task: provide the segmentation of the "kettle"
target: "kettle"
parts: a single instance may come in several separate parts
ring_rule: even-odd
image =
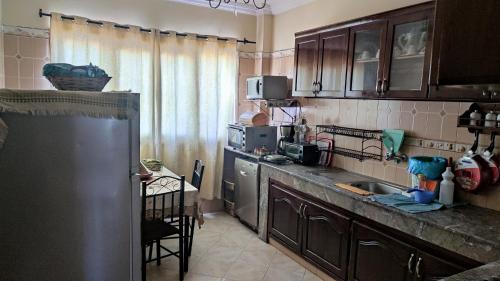
[[[284,142],[294,143],[295,130],[295,126],[293,125],[281,125],[280,128],[281,137],[278,143],[278,152],[284,152],[284,147],[285,149]]]

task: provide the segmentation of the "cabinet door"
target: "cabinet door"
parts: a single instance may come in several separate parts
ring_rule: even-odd
[[[350,222],[349,218],[306,201],[303,211],[304,217],[302,245],[302,255],[308,260],[329,273],[334,275],[342,280],[346,280],[347,276],[348,249],[349,239],[349,227]]]
[[[354,223],[351,245],[350,258],[350,267],[349,280],[364,281],[401,281],[413,279],[413,268],[416,256],[413,248],[399,241],[359,223]]]
[[[349,34],[348,29],[341,29],[320,34],[319,45],[318,74],[318,87],[319,92],[317,96],[322,97],[344,97],[345,93],[345,86],[347,66],[348,42],[348,38]]]
[[[496,0],[467,1],[459,0],[438,0],[436,4],[436,34],[432,71],[432,82],[441,85],[487,84],[500,83],[500,33],[498,29],[498,19],[500,15],[500,1]]]
[[[433,27],[432,10],[429,10],[420,12],[396,17],[389,19],[387,38],[387,52],[385,58],[384,77],[382,83],[382,91],[381,96],[391,98],[418,98],[423,99],[427,97],[428,81],[428,77],[431,54],[431,42]]]
[[[301,231],[302,221],[300,212],[304,202],[299,198],[278,186],[274,183],[271,183],[270,188],[269,210],[268,225],[268,231],[270,232],[270,236],[276,239],[296,253],[300,253],[300,244],[302,235]]]
[[[294,87],[293,96],[314,96],[314,91],[316,91],[317,73],[318,57],[319,35],[314,35],[297,38],[295,45],[295,68]]]
[[[349,48],[347,82],[347,86],[346,97],[361,97],[365,98],[372,97],[378,97],[381,90],[382,79],[383,75],[383,59],[385,51],[385,47],[387,24],[385,21],[371,23],[365,24],[351,28],[349,39]]]
[[[459,273],[468,269],[436,257],[432,255],[425,253],[419,253],[419,257],[416,261],[415,273],[417,281],[436,281]]]

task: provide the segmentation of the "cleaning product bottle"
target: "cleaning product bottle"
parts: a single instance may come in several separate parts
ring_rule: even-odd
[[[440,203],[445,205],[449,205],[453,204],[454,192],[454,183],[453,181],[454,175],[451,169],[451,158],[445,171],[442,175],[443,179],[440,184],[439,201]]]

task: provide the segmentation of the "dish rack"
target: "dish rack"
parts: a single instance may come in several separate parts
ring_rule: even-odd
[[[383,153],[382,130],[370,130],[337,126],[335,125],[316,125],[316,140],[318,140],[318,136],[324,133],[332,134],[333,136],[338,135],[361,139],[361,150],[355,150],[347,148],[337,147],[334,143],[333,149],[329,152],[331,153],[348,157],[358,159],[359,161],[363,161],[369,159],[380,161],[383,159]],[[373,152],[368,152],[369,149]]]

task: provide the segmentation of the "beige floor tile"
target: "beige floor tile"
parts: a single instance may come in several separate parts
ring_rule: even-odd
[[[305,273],[303,281],[322,281],[322,279],[316,275],[310,272],[311,271],[306,271],[306,273]]]
[[[264,278],[264,281],[302,281],[304,277],[305,271],[303,268],[300,270],[291,271],[283,269],[270,267],[267,272]]]
[[[262,281],[268,269],[268,265],[255,262],[249,262],[245,260],[240,260],[240,259],[233,263],[231,267],[225,276],[226,278],[237,281]]]

